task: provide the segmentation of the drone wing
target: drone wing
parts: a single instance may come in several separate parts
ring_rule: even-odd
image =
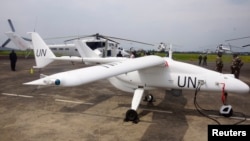
[[[122,57],[116,57],[100,58],[89,58],[85,57],[85,58],[74,56],[62,56],[58,57],[51,57],[50,59],[58,61],[65,61],[80,62],[86,62],[99,64],[108,63],[120,61],[123,61],[128,59],[130,58]]]
[[[148,68],[155,66],[162,65],[165,63],[164,59],[158,56],[147,56],[138,58],[131,59],[127,59],[122,61],[118,61],[110,63],[85,68],[77,69],[69,71],[57,73],[40,79],[25,83],[23,84],[26,85],[47,85],[68,86],[76,86],[81,85],[99,80],[104,79],[122,74],[129,72],[135,71]]]

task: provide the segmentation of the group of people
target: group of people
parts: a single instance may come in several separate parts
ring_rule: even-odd
[[[199,62],[199,65],[207,66],[207,54],[202,55],[201,53],[198,58]]]
[[[242,67],[244,63],[243,62],[238,55],[238,54],[234,53],[236,54],[233,54],[233,56],[230,68],[231,69],[231,73],[234,74],[235,78],[239,79],[240,72],[241,68]],[[218,52],[217,54],[216,61],[215,60],[216,65],[215,70],[218,72],[222,73],[223,67],[224,66],[222,56],[222,52]],[[207,54],[201,55],[203,54],[199,54],[198,59],[198,63],[201,67],[201,65],[206,66],[207,66]]]
[[[243,62],[238,55],[239,54],[233,54],[233,56],[230,68],[231,69],[231,73],[234,74],[235,78],[239,79],[240,72],[241,68],[242,67],[244,63]],[[216,68],[215,70],[221,73],[222,73],[222,71],[224,64],[223,66],[222,54],[220,51],[217,55],[216,62]]]
[[[136,51],[133,51],[131,52],[129,57],[132,58],[136,58],[137,56]],[[122,53],[121,52],[120,50],[117,55],[117,57],[123,57]]]

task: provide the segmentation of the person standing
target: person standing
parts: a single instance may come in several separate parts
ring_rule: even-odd
[[[199,54],[198,59],[199,63],[198,61],[199,65],[201,65],[202,60],[202,56],[203,55]]]
[[[231,68],[231,73],[234,74],[235,78],[239,79],[240,71],[241,67],[243,66],[243,62],[242,61],[238,55],[239,54],[234,54],[233,56]]]
[[[134,51],[132,51],[130,55],[130,58],[135,58],[136,56],[136,52]]]
[[[204,54],[202,60],[203,58],[203,66],[207,66],[207,54]]]
[[[117,57],[123,57],[123,56],[120,50],[117,55]]]
[[[9,55],[10,62],[11,68],[12,71],[16,71],[15,66],[16,68],[17,56],[14,50],[13,49]]]
[[[222,73],[223,64],[222,57],[222,53],[219,52],[217,55],[216,62],[216,69],[215,70],[221,73]]]

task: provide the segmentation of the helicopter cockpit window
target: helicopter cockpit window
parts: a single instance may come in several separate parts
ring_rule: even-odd
[[[109,46],[112,47],[115,45],[113,43],[109,43]]]
[[[51,50],[56,51],[58,49],[56,48],[51,48]]]
[[[92,50],[96,50],[94,49],[105,47],[105,42],[86,42],[87,46],[89,46]]]

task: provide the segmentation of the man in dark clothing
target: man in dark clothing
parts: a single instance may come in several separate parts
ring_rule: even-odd
[[[123,56],[120,50],[117,55],[117,57],[123,57]]]
[[[202,55],[200,53],[198,57],[199,63],[198,61],[199,65],[201,65],[202,59]]]
[[[238,55],[239,54],[234,54],[233,57],[232,61],[231,70],[232,74],[234,74],[235,78],[239,79],[240,71],[240,70],[244,63],[242,61]]]
[[[216,62],[216,69],[215,70],[221,73],[222,73],[223,64],[222,57],[222,53],[218,53],[217,55]]]
[[[16,62],[17,60],[17,56],[14,50],[12,50],[12,51],[9,55],[10,62],[11,66],[11,70],[14,71],[15,71]]]
[[[203,66],[207,66],[207,56],[208,55],[204,54],[202,60],[203,58]]]

